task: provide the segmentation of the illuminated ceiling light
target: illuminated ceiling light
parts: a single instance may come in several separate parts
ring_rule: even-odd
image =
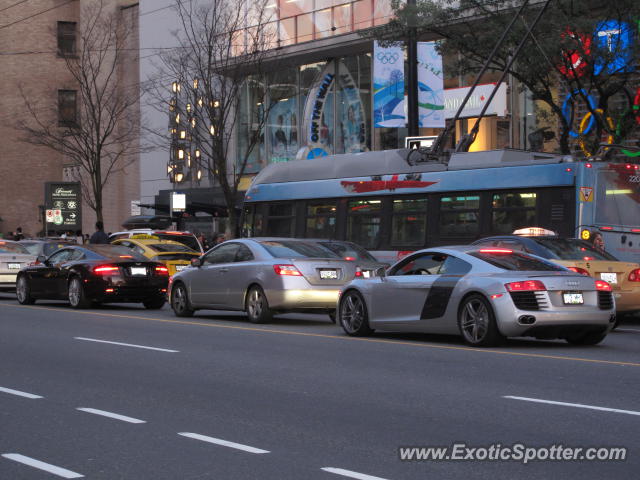
[[[175,181],[178,183],[182,182],[184,178],[184,174],[181,172],[177,172],[175,176]]]
[[[197,172],[197,180],[201,180],[202,176],[202,170],[199,169]]]
[[[201,153],[199,149],[197,149],[196,148],[195,153],[196,158],[200,158]]]
[[[193,83],[193,88],[196,89],[198,88],[199,81],[198,78],[194,78]]]
[[[178,149],[177,154],[178,152],[178,157],[179,159],[183,159],[184,157],[184,150],[180,149]]]
[[[210,133],[212,136],[215,135],[215,129],[213,125],[211,125],[209,131],[210,129]]]
[[[186,137],[186,132],[185,130],[181,130],[180,133],[180,137],[181,139],[185,139]]]

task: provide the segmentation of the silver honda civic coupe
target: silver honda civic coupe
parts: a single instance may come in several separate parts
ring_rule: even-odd
[[[408,331],[443,334],[460,334],[468,344],[478,346],[496,346],[506,337],[528,336],[547,339],[562,338],[573,344],[590,345],[601,342],[612,328],[615,321],[615,305],[610,285],[604,281],[578,274],[539,257],[503,248],[483,248],[476,246],[431,248],[415,252],[396,263],[380,276],[364,280],[356,279],[343,288],[338,303],[338,321],[348,335],[357,336],[369,335],[374,329],[393,331]]]
[[[315,243],[301,239],[281,238],[250,238],[232,240],[219,244],[199,258],[193,260],[191,266],[171,277],[168,295],[172,309],[177,316],[192,316],[195,310],[204,309],[245,311],[252,323],[263,323],[269,321],[274,313],[289,312],[309,312],[326,313],[335,318],[335,308],[341,287],[353,279],[358,273],[354,262],[340,258],[333,252]]]

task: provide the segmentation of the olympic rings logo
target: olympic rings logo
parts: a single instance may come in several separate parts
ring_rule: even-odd
[[[388,52],[380,52],[376,54],[376,57],[380,63],[385,64],[393,64],[397,62],[399,58],[399,54],[395,52],[390,53]]]
[[[589,104],[590,110],[597,110],[597,105],[595,99],[583,89],[579,89],[572,92],[568,95],[562,105],[561,110],[563,116],[568,124],[571,124],[573,113],[573,97],[579,94],[585,95]],[[586,125],[586,129],[581,128],[582,132],[575,132],[572,128],[569,132],[569,135],[576,139],[582,134],[584,135],[588,134],[595,124],[595,119],[590,114],[588,125]]]

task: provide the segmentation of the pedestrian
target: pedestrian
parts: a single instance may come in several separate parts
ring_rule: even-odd
[[[605,250],[605,246],[603,236],[598,232],[597,232],[593,235],[592,240],[592,244],[597,251],[604,252]]]
[[[90,237],[89,234],[84,234],[84,239],[83,243],[85,244],[89,244]]]
[[[24,239],[24,236],[22,232],[22,228],[21,227],[17,227],[16,232],[14,236],[14,240],[17,241]]]
[[[226,241],[226,235],[224,234],[219,234],[215,237],[214,244],[215,245],[217,245]]]
[[[89,240],[89,244],[107,244],[109,243],[107,234],[104,231],[104,226],[102,221],[97,221],[95,225],[97,231],[93,233]]]
[[[197,238],[203,249],[206,252],[210,247],[209,243],[205,235],[201,233]]]
[[[82,245],[83,243],[83,238],[84,238],[81,230],[77,230],[76,233],[76,242],[78,245]]]

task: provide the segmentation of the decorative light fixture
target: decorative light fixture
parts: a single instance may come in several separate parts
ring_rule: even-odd
[[[213,125],[211,125],[209,131],[210,129],[210,133],[213,137],[215,134],[215,129]]]
[[[175,120],[178,125],[180,122],[180,114],[179,112],[176,116]]]
[[[185,130],[181,130],[180,133],[180,138],[182,139],[186,139],[186,132]]]
[[[188,103],[186,105],[186,110],[187,112],[191,112],[191,105],[192,104]]]
[[[181,172],[177,172],[175,175],[175,181],[178,183],[182,182],[184,178],[184,174]]]
[[[198,169],[197,174],[197,180],[200,181],[202,177],[202,170]]]
[[[202,107],[203,105],[203,99],[201,98],[199,98],[197,102],[198,104],[198,106]]]
[[[200,158],[201,154],[200,150],[198,149],[196,149],[195,152],[195,156],[196,158]]]
[[[187,165],[190,169],[191,165],[191,156],[190,152],[187,152]]]
[[[193,83],[193,88],[196,89],[198,88],[199,81],[198,78],[194,78]]]
[[[195,128],[196,124],[196,119],[194,116],[191,120],[191,124],[192,128]]]
[[[170,174],[173,170],[173,166],[170,164],[168,164],[167,167],[167,173]]]
[[[175,81],[173,82],[172,83],[172,90],[175,94],[176,93],[180,92],[181,88],[179,83]]]
[[[177,154],[178,152],[178,159],[182,160],[183,158],[184,160],[184,150],[182,149],[178,149]]]

